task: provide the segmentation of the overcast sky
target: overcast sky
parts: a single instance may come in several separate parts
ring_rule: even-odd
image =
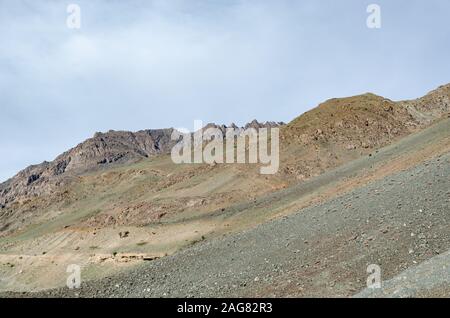
[[[442,84],[450,82],[450,0],[345,1],[327,0],[294,1],[232,0],[86,1],[0,0],[0,181],[7,179],[28,165],[52,160],[59,154],[91,136],[97,131],[176,127],[192,128],[195,118],[207,122],[243,124],[255,118],[259,120],[289,121],[328,98],[354,95],[370,91],[395,100],[418,97]],[[373,2],[381,5],[382,29],[369,29],[366,24],[367,6]],[[81,7],[81,29],[68,29],[66,8],[72,2]]]

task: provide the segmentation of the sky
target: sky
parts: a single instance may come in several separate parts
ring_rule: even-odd
[[[192,129],[194,121],[244,124],[254,119],[261,121],[289,121],[329,98],[348,96],[370,92],[395,100],[416,98],[439,86],[450,82],[450,0],[344,0],[276,0],[127,0],[64,1],[58,0],[0,0],[0,181],[6,180],[28,165],[53,160],[56,156],[90,137],[97,131],[182,127]],[[81,9],[80,29],[67,27],[67,6],[73,2]],[[366,8],[371,4],[378,4],[381,10],[381,28],[368,28],[366,21],[369,15]]]

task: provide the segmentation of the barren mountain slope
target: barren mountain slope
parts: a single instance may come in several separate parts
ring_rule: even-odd
[[[318,203],[446,152],[450,147],[448,119],[449,105],[449,84],[418,100],[395,103],[371,94],[329,101],[300,117],[281,129],[281,166],[278,174],[271,176],[261,176],[257,165],[174,165],[166,153],[172,146],[167,140],[168,131],[114,132],[98,135],[57,158],[54,162],[41,164],[35,177],[37,167],[28,168],[0,186],[0,233],[4,238],[0,240],[0,263],[6,279],[0,282],[0,289],[33,290],[58,286],[64,283],[65,267],[69,262],[85,265],[87,279],[94,279],[139,264],[143,257],[154,258],[174,253],[200,241],[243,230]],[[18,274],[24,266],[28,272]],[[44,275],[54,268],[51,276]],[[61,165],[69,157],[69,163]],[[255,122],[248,125],[261,125]]]
[[[429,269],[436,256],[442,254],[436,265],[441,266],[450,248],[450,192],[450,149],[448,143],[445,152],[410,168],[387,176],[336,198],[300,210],[296,213],[226,237],[207,241],[168,257],[142,264],[134,269],[104,279],[84,282],[81,289],[72,291],[66,288],[61,288],[30,295],[36,296],[105,297],[252,297],[351,296],[365,288],[368,264],[377,264],[382,268],[382,281],[387,281],[386,288],[392,288],[390,278],[398,282],[396,275],[401,274],[410,277]],[[433,269],[446,276],[421,275],[417,285],[413,279],[402,282],[397,287],[414,285],[416,295],[426,295],[445,296],[447,288],[438,283],[450,280],[449,271],[440,267]],[[439,127],[434,133],[448,133],[449,123],[448,119],[443,126]],[[420,134],[415,139],[407,142],[416,142],[431,136]],[[430,259],[416,270],[415,266]],[[410,147],[400,142],[397,147],[406,147]],[[18,295],[13,293],[4,296]]]
[[[317,175],[330,168],[335,167],[369,153],[415,131],[422,129],[443,116],[450,114],[450,84],[438,88],[418,100],[395,102],[370,93],[347,98],[331,99],[290,122],[282,131],[282,146],[281,157],[283,172],[296,177],[301,180]]]
[[[281,162],[280,173],[274,177],[266,177],[269,191],[271,187],[277,188],[295,183],[320,174],[329,169],[369,153],[429,124],[449,112],[449,99],[450,85],[446,85],[417,100],[396,103],[372,94],[368,94],[347,98],[330,100],[294,120],[281,130]],[[176,142],[169,140],[173,129],[140,131],[136,133],[111,131],[107,133],[98,133],[92,138],[63,154],[53,161],[30,167],[22,171],[12,179],[0,185],[0,216],[2,220],[0,235],[8,233],[31,222],[33,218],[43,216],[45,209],[59,209],[68,200],[82,200],[83,194],[79,197],[73,197],[73,193],[80,181],[87,172],[100,169],[104,170],[119,165],[124,165],[158,155],[167,154]],[[258,184],[262,178],[256,174],[257,169],[251,166],[239,168],[253,177]],[[120,180],[122,184],[129,177],[128,183],[133,184],[135,177],[133,173],[128,176],[122,174]],[[262,125],[255,121],[245,127],[254,127],[277,126],[276,122]],[[151,187],[157,189],[166,183],[155,184]],[[109,185],[114,187],[116,179],[112,178]],[[176,177],[177,180],[186,179],[184,175]],[[89,189],[89,193],[96,194],[96,189]],[[283,179],[285,183],[279,183],[279,177]],[[177,172],[177,167],[172,168]],[[202,172],[196,171],[196,175]]]
[[[170,162],[168,154],[177,141],[170,140],[173,129],[149,130],[136,132],[110,131],[106,133],[96,133],[94,137],[85,141],[74,148],[57,157],[54,161],[44,163],[26,168],[11,179],[0,185],[0,216],[2,220],[0,227],[0,236],[17,230],[37,221],[42,221],[48,211],[63,209],[75,201],[85,200],[87,196],[95,197],[103,195],[84,181],[87,179],[95,183],[97,182],[88,177],[97,171],[106,172],[98,182],[112,189],[119,188],[125,191],[132,191],[136,188],[142,188],[141,179],[146,178],[145,186],[155,190],[162,190],[170,185],[192,177],[205,171],[205,166],[181,168],[182,172],[178,176],[179,168]],[[158,156],[164,156],[163,161],[169,165],[163,168],[167,172],[155,170],[135,172],[131,169],[130,174],[121,173],[119,178],[115,178],[115,172],[109,173],[112,169],[119,167],[129,167],[134,163]],[[239,129],[249,128],[275,127],[283,124],[270,122],[264,124],[254,121]],[[206,127],[213,126],[223,130],[227,127],[210,124]],[[136,177],[140,172],[141,178]]]
[[[34,196],[50,194],[62,185],[69,183],[73,177],[87,171],[114,163],[127,163],[161,153],[167,153],[176,142],[170,140],[172,129],[163,130],[149,130],[133,133],[129,132],[113,131],[106,133],[96,133],[94,137],[89,139],[57,157],[54,161],[28,167],[6,182],[0,185],[0,191],[1,197],[0,202],[1,206],[8,206],[16,201]]]

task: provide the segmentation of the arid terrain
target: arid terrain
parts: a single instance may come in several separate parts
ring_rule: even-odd
[[[257,164],[173,164],[169,151],[176,142],[170,138],[173,129],[133,132],[115,131],[99,133],[51,161],[29,167],[0,185],[0,290],[2,296],[79,297],[311,297],[379,297],[450,296],[450,84],[440,87],[417,100],[395,101],[369,93],[353,97],[328,100],[288,123],[260,123],[253,121],[243,128],[280,127],[280,168],[276,175],[261,175]],[[375,263],[382,269],[383,289],[366,290],[367,267]],[[66,287],[67,267],[71,263],[81,266],[82,288],[71,290]]]

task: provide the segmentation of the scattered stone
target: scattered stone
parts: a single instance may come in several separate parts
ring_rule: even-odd
[[[122,238],[127,238],[129,235],[129,231],[125,231],[123,232],[119,232],[119,236],[122,240]]]

